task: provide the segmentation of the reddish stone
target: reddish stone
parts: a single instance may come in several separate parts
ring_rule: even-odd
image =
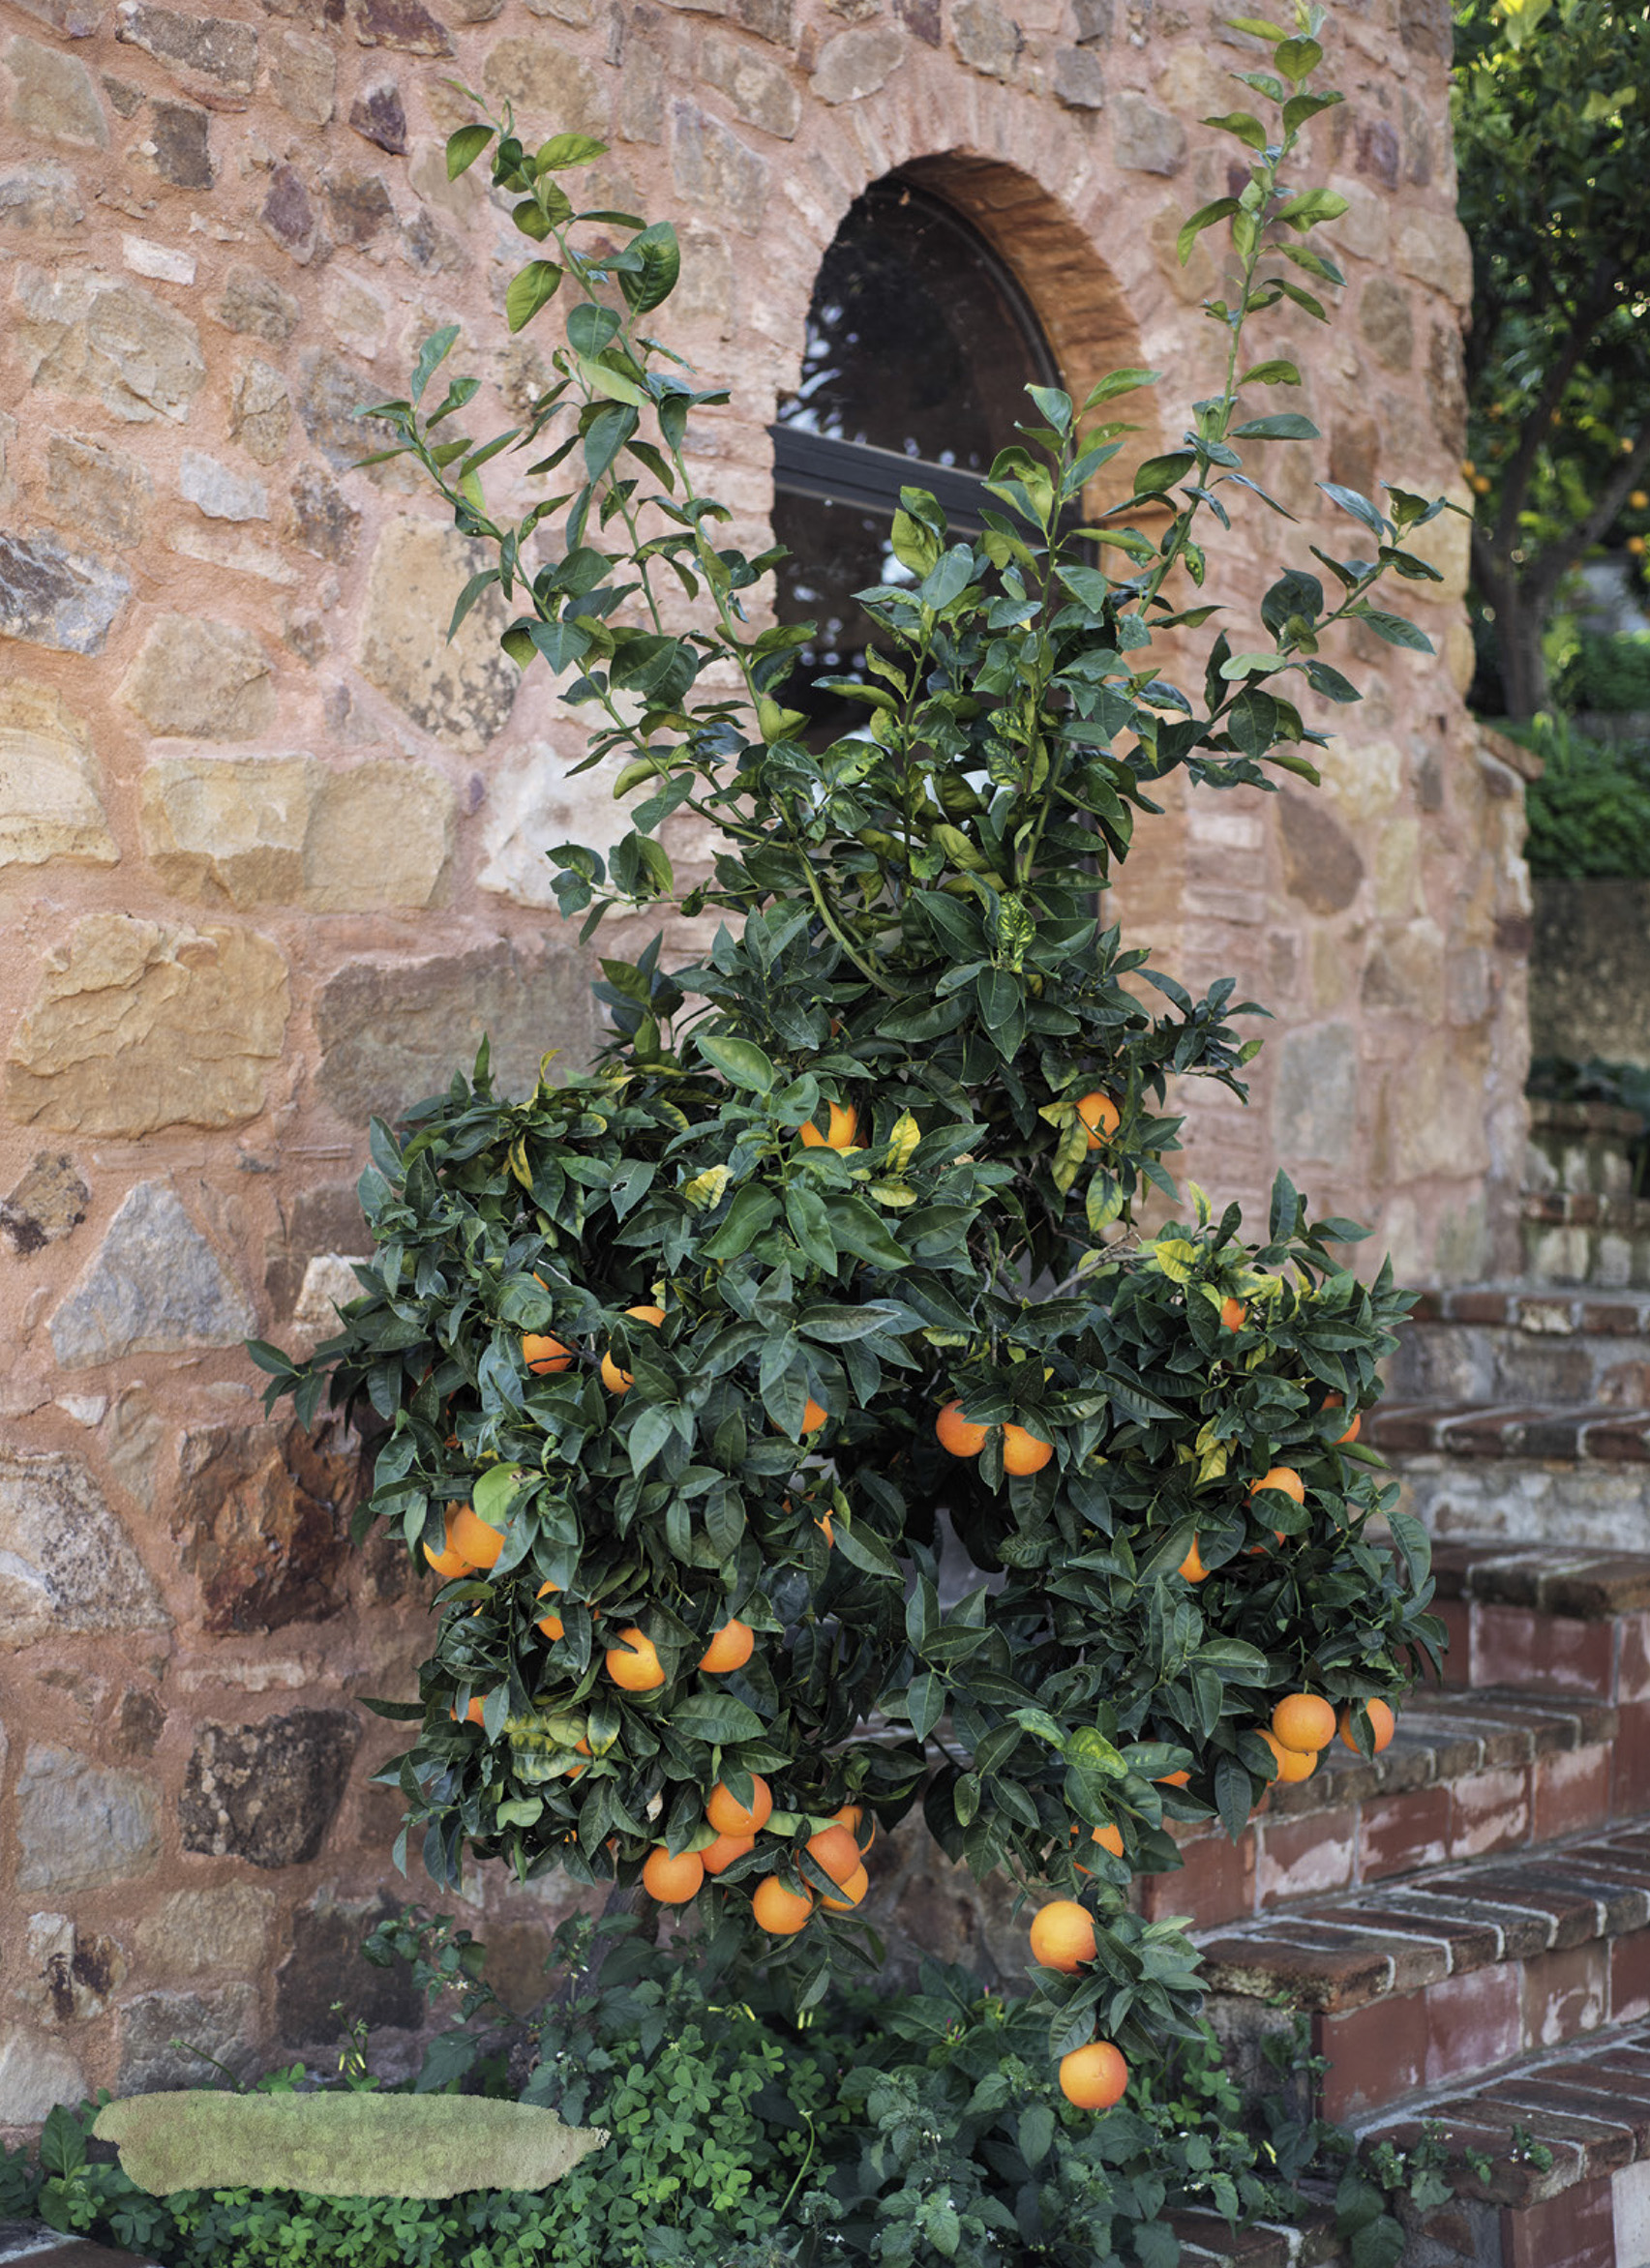
[[[1616,1672],[1614,1693],[1618,1702],[1650,1699],[1650,1614],[1638,1612],[1623,1615],[1618,1619],[1616,1634]]]
[[[1590,1335],[1635,1336],[1644,1328],[1642,1308],[1639,1302],[1587,1300],[1581,1306],[1581,1329]]]
[[[1384,2000],[1338,2015],[1319,2017],[1314,2025],[1314,2051],[1330,2059],[1323,2082],[1322,2116],[1335,2121],[1393,2103],[1422,2085],[1425,2079],[1428,2027],[1425,1994],[1413,1993]]]
[[[1472,1660],[1475,1685],[1504,1684],[1520,1687],[1591,1694],[1607,1699],[1611,1693],[1614,1666],[1613,1633],[1609,1624],[1558,1617],[1498,1604],[1477,1603],[1473,1610]]]
[[[293,165],[282,164],[276,168],[259,217],[263,225],[278,244],[294,254],[314,240],[315,217],[303,181]]]
[[[1448,1295],[1451,1320],[1464,1324],[1501,1326],[1507,1322],[1509,1302],[1506,1294],[1491,1292],[1459,1291]]]
[[[1503,2268],[1616,2268],[1612,2189],[1608,2176],[1601,2176],[1574,2187],[1558,2196],[1517,2209],[1503,2208],[1501,2220]]]
[[[1441,1862],[1448,1853],[1452,1808],[1451,1790],[1446,1786],[1434,1786],[1389,1798],[1371,1800],[1362,1806],[1359,1838],[1359,1873],[1364,1880],[1371,1881]]]
[[[1640,1413],[1634,1417],[1589,1422],[1580,1428],[1580,1453],[1589,1458],[1606,1462],[1634,1463],[1650,1461],[1650,1424]]]
[[[1519,2053],[1522,2043],[1519,1970],[1516,1964],[1502,1963],[1445,1980],[1426,1993],[1425,2082],[1435,2086],[1485,2071]]]
[[[1354,1880],[1354,1854],[1357,1842],[1358,1811],[1345,1805],[1297,1818],[1271,1819],[1261,1831],[1253,1873],[1258,1904],[1264,1908],[1286,1900],[1344,1888]]]
[[[1608,1949],[1602,1939],[1548,1954],[1522,1967],[1525,2044],[1533,2048],[1557,2045],[1598,2026],[1607,2018],[1610,1989]]]
[[[1442,1656],[1440,1682],[1446,1689],[1462,1689],[1472,1685],[1472,1643],[1473,1608],[1465,1598],[1440,1597],[1434,1599],[1431,1612],[1444,1624],[1447,1635],[1446,1647]]]
[[[1609,1984],[1609,2021],[1638,2020],[1650,2014],[1650,1931],[1638,1930],[1610,1939],[1608,1949]]]
[[[1540,1844],[1604,1825],[1609,1816],[1611,1788],[1611,1748],[1603,1743],[1540,1757],[1530,1772],[1531,1838]]]
[[[1527,1767],[1482,1772],[1453,1785],[1452,1796],[1448,1849],[1452,1858],[1478,1857],[1517,1848],[1530,1838],[1529,1773]]]
[[[354,0],[350,12],[357,42],[366,46],[382,46],[429,56],[444,56],[453,53],[451,39],[445,27],[417,0]]]

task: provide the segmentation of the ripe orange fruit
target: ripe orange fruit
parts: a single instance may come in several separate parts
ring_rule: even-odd
[[[756,1838],[754,1835],[736,1835],[719,1834],[715,1841],[699,1853],[705,1872],[714,1876],[719,1875],[736,1861],[755,1848]]]
[[[811,1835],[806,1846],[809,1854],[832,1881],[841,1886],[861,1866],[861,1851],[855,1835],[846,1825],[833,1825]]]
[[[1635,557],[1643,557],[1647,549],[1646,539],[1643,535],[1635,534],[1628,538],[1625,547],[1629,553]]]
[[[659,1904],[684,1904],[697,1894],[704,1882],[705,1868],[700,1853],[684,1852],[672,1856],[664,1846],[657,1846],[650,1852],[643,1869],[643,1886]]]
[[[718,1783],[712,1790],[705,1805],[705,1816],[708,1823],[720,1835],[738,1836],[757,1833],[765,1825],[773,1810],[772,1795],[767,1783],[760,1775],[752,1775],[754,1788],[750,1806],[740,1803],[724,1783]]]
[[[1336,1447],[1349,1445],[1357,1440],[1361,1431],[1362,1413],[1355,1413],[1349,1426],[1337,1437],[1333,1445]],[[1325,1396],[1324,1410],[1339,1409],[1344,1407],[1343,1397],[1335,1393]]]
[[[935,1431],[942,1446],[948,1453],[960,1458],[968,1458],[977,1455],[983,1447],[989,1432],[988,1427],[975,1423],[966,1417],[960,1400],[953,1400],[943,1408],[935,1420]]]
[[[834,1537],[830,1512],[825,1514],[813,1523],[822,1531],[828,1549],[834,1549]]]
[[[1125,1848],[1121,1831],[1114,1823],[1105,1823],[1093,1829],[1089,1840],[1121,1860]],[[1092,1870],[1078,1862],[1075,1865],[1075,1872],[1087,1876]],[[1077,1840],[1081,1833],[1080,1827],[1074,1826],[1071,1831],[1071,1840]]]
[[[868,1850],[874,1841],[877,1831],[876,1817],[859,1805],[848,1804],[840,1807],[833,1817],[834,1821],[846,1827],[855,1836],[861,1851]]]
[[[1391,1744],[1395,1728],[1395,1719],[1393,1710],[1387,1702],[1377,1697],[1368,1699],[1365,1704],[1371,1727],[1373,1751],[1378,1755]],[[1344,1745],[1356,1753],[1361,1753],[1352,1733],[1353,1720],[1356,1714],[1356,1705],[1350,1705],[1341,1711],[1339,1720],[1340,1737]]]
[[[1177,1571],[1183,1578],[1193,1584],[1205,1580],[1209,1571],[1201,1561],[1197,1540],[1194,1537],[1191,1546]]]
[[[867,1895],[869,1884],[867,1869],[861,1864],[838,1887],[838,1895],[821,1894],[820,1902],[823,1907],[831,1912],[845,1912],[853,1910]]]
[[[1280,1763],[1277,1778],[1286,1783],[1296,1783],[1311,1777],[1317,1767],[1318,1757],[1317,1751],[1299,1751],[1280,1746]]]
[[[1271,1722],[1273,1732],[1286,1748],[1316,1754],[1334,1739],[1337,1727],[1335,1708],[1323,1696],[1303,1692],[1285,1696],[1275,1708]]]
[[[1094,1922],[1087,1909],[1073,1899],[1057,1899],[1042,1907],[1034,1918],[1029,1934],[1033,1958],[1043,1966],[1065,1974],[1075,1974],[1080,1967],[1095,1958],[1096,1948]]]
[[[1221,1328],[1235,1332],[1244,1328],[1246,1312],[1245,1304],[1234,1297],[1229,1296],[1222,1299],[1219,1315]]]
[[[1292,1469],[1279,1466],[1272,1468],[1251,1485],[1249,1491],[1251,1497],[1263,1491],[1275,1489],[1290,1497],[1298,1504],[1304,1504],[1305,1485],[1299,1474]]]
[[[1003,1456],[1005,1473],[1017,1476],[1028,1476],[1042,1470],[1052,1459],[1055,1450],[1051,1445],[1038,1439],[1017,1424],[1010,1422],[1003,1427]]]
[[[480,1726],[483,1722],[484,1697],[473,1694],[465,1712],[465,1721]],[[458,1722],[458,1713],[454,1704],[449,1706],[449,1717]]]
[[[628,1391],[634,1383],[633,1375],[622,1369],[614,1361],[610,1352],[603,1355],[600,1369],[603,1382],[610,1391],[618,1394]],[[651,1305],[640,1305],[628,1308],[625,1312],[628,1316],[657,1328],[665,1320],[663,1308]]]
[[[444,1580],[454,1580],[476,1572],[474,1566],[455,1544],[453,1530],[455,1507],[449,1506],[443,1519],[444,1542],[441,1552],[434,1552],[427,1543],[423,1546],[424,1554],[432,1568]]]
[[[539,1619],[537,1626],[540,1631],[550,1640],[558,1640],[564,1636],[564,1625],[561,1617],[552,1609]],[[558,1592],[559,1586],[548,1581],[541,1585],[536,1596],[540,1598]]]
[[[466,1501],[451,1509],[447,1531],[449,1545],[460,1553],[478,1570],[490,1569],[501,1555],[504,1542],[503,1532],[485,1523],[475,1514],[471,1506]]]
[[[804,1435],[813,1433],[828,1422],[829,1413],[809,1395],[805,1400],[802,1421],[802,1431]]]
[[[1637,510],[1644,510],[1650,507],[1650,493],[1640,489],[1630,492],[1627,500],[1631,508]]]
[[[534,1376],[564,1372],[573,1360],[573,1351],[556,1339],[547,1335],[527,1333],[522,1337],[521,1350],[525,1366]]]
[[[1076,1104],[1077,1117],[1087,1129],[1087,1147],[1092,1150],[1103,1146],[1120,1125],[1120,1113],[1110,1097],[1097,1089],[1081,1097]]]
[[[806,1925],[813,1912],[813,1899],[793,1891],[776,1875],[768,1875],[759,1884],[753,1901],[753,1913],[758,1925],[771,1934],[788,1935],[797,1933]]]
[[[846,1150],[854,1146],[857,1127],[856,1113],[853,1106],[827,1103],[828,1118],[828,1131],[823,1132],[812,1119],[804,1121],[799,1130],[803,1145],[809,1147],[829,1147],[838,1150]]]
[[[1124,2095],[1129,2076],[1126,2062],[1113,2044],[1097,2040],[1064,2056],[1059,2067],[1059,2084],[1068,2100],[1080,2108],[1104,2109],[1113,2106]]]
[[[1159,1776],[1155,1784],[1178,1788],[1185,1788],[1189,1784],[1190,1775],[1189,1770],[1183,1769]]]
[[[700,1670],[708,1674],[726,1674],[743,1667],[750,1660],[754,1648],[754,1630],[738,1617],[733,1617],[714,1632],[698,1665]]]
[[[665,1673],[652,1641],[639,1627],[631,1626],[619,1632],[617,1640],[606,1653],[607,1673],[622,1689],[634,1692],[658,1690],[666,1682]]]

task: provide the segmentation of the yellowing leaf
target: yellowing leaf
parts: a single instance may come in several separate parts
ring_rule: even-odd
[[[719,1165],[705,1170],[685,1184],[682,1192],[686,1201],[697,1209],[709,1210],[719,1204],[724,1194],[730,1178],[729,1168]]]
[[[1198,1257],[1196,1246],[1185,1238],[1159,1238],[1151,1248],[1152,1262],[1173,1282],[1184,1285],[1189,1281]]]
[[[920,1141],[920,1129],[914,1116],[909,1111],[902,1114],[892,1129],[888,1144],[888,1165],[893,1172],[902,1173]]]

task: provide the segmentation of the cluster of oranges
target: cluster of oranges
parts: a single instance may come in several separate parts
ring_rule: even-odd
[[[1041,1966],[1065,1975],[1074,1975],[1095,1958],[1097,1947],[1094,1921],[1086,1908],[1074,1899],[1058,1899],[1041,1908],[1033,1920],[1029,1940],[1033,1958]],[[1068,2100],[1080,2108],[1107,2109],[1120,2101],[1128,2083],[1128,2066],[1119,2049],[1110,2042],[1096,2039],[1065,2054],[1059,2065],[1059,2084]]]
[[[958,1399],[944,1406],[936,1420],[936,1433],[943,1447],[952,1455],[965,1460],[978,1455],[984,1447],[991,1428],[969,1419]],[[1028,1476],[1042,1470],[1054,1456],[1053,1445],[1041,1440],[1017,1423],[1007,1422],[1003,1425],[1003,1466],[1009,1475]]]
[[[1324,1696],[1302,1692],[1285,1696],[1275,1708],[1270,1727],[1259,1728],[1259,1736],[1272,1752],[1277,1766],[1274,1777],[1284,1782],[1299,1782],[1310,1776],[1315,1770],[1320,1756],[1338,1731],[1345,1746],[1359,1753],[1354,1733],[1355,1707],[1349,1705],[1338,1713]],[[1396,1725],[1393,1711],[1383,1699],[1371,1698],[1364,1704],[1369,1718],[1374,1752],[1380,1754],[1391,1743]]]
[[[810,1922],[817,1906],[832,1913],[850,1913],[861,1903],[870,1887],[862,1853],[874,1834],[874,1823],[861,1843],[862,1808],[848,1804],[806,1841],[807,1854],[834,1887],[835,1895],[795,1888],[776,1872],[763,1876],[753,1895],[753,1915],[759,1926],[775,1938],[795,1935]],[[671,1854],[663,1845],[655,1847],[643,1865],[643,1887],[660,1904],[685,1904],[698,1894],[707,1875],[715,1878],[752,1851],[773,1813],[772,1793],[763,1776],[753,1774],[751,1801],[742,1803],[724,1782],[716,1784],[705,1803],[705,1821],[715,1838],[701,1848]]]

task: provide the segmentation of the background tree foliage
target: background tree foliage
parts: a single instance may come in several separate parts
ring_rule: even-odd
[[[1614,0],[1456,0],[1455,116],[1460,216],[1472,244],[1475,275],[1473,320],[1467,343],[1470,461],[1483,496],[1472,542],[1474,582],[1492,612],[1507,714],[1523,721],[1548,702],[1541,635],[1566,573],[1611,533],[1650,530],[1650,504],[1630,502],[1650,485],[1650,7]]]
[[[1435,1640],[1425,1537],[1347,1434],[1406,1303],[1385,1269],[1367,1286],[1340,1259],[1354,1224],[1317,1221],[1282,1178],[1258,1240],[1193,1191],[1184,1219],[1144,1235],[1135,1211],[1176,1141],[1169,1082],[1200,1075],[1243,1092],[1230,981],[1195,1000],[1095,915],[1153,785],[1179,765],[1211,790],[1313,770],[1299,697],[1359,698],[1321,648],[1349,617],[1402,647],[1428,642],[1370,595],[1382,576],[1432,577],[1403,542],[1442,505],[1329,488],[1349,540],[1279,574],[1235,639],[1203,590],[1232,507],[1266,510],[1259,460],[1315,429],[1255,398],[1300,381],[1287,360],[1244,361],[1245,323],[1285,298],[1321,317],[1312,284],[1340,278],[1310,239],[1344,200],[1281,179],[1303,127],[1338,96],[1314,92],[1316,12],[1241,81],[1255,105],[1215,121],[1251,154],[1248,183],[1189,219],[1181,245],[1223,224],[1234,253],[1227,296],[1210,306],[1225,374],[1170,449],[1137,466],[1128,501],[1082,524],[1085,491],[1133,430],[1114,410],[1155,373],[1117,372],[1079,403],[1046,387],[992,468],[986,532],[954,542],[932,496],[907,489],[892,535],[900,580],[861,596],[885,637],[862,684],[863,730],[815,752],[777,697],[807,629],[753,629],[746,611],[772,563],[717,541],[726,509],[692,485],[687,423],[719,403],[646,329],[677,273],[670,225],[575,206],[568,187],[600,145],[567,134],[532,148],[508,114],[453,136],[455,173],[483,155],[537,253],[509,289],[518,330],[566,284],[577,300],[528,424],[478,442],[457,429],[477,381],[432,390],[455,333],[426,344],[407,398],[375,411],[494,557],[457,610],[496,584],[519,611],[503,642],[524,667],[542,655],[592,727],[588,764],[622,756],[616,792],[646,791],[610,862],[575,845],[556,852],[560,903],[592,932],[610,906],[725,915],[703,960],[667,971],[658,947],[601,965],[615,1038],[598,1067],[512,1102],[494,1094],[484,1058],[398,1135],[379,1124],[360,1189],[377,1249],[337,1336],[306,1366],[260,1348],[275,1392],[370,1409],[384,1435],[365,1518],[437,1555],[459,1500],[502,1539],[495,1559],[442,1583],[418,1701],[382,1705],[417,1727],[397,1777],[433,1874],[455,1881],[465,1847],[518,1872],[634,1887],[650,1853],[705,1850],[710,1791],[775,1802],[752,1847],[697,1894],[705,1920],[761,1946],[751,1894],[777,1877],[803,1900],[834,1892],[809,1839],[851,1804],[861,1840],[915,1805],[952,1858],[1079,1891],[1098,1922],[1097,1958],[1076,1975],[1043,1975],[1059,2052],[1100,2030],[1137,2054],[1193,2024],[1196,1957],[1179,1930],[1128,1911],[1130,1876],[1180,1864],[1166,1822],[1216,1815],[1238,1835],[1276,1766],[1258,1731],[1282,1693],[1395,1697]],[[807,1927],[765,1948],[801,2005],[881,1950],[855,1915],[816,1903]],[[681,810],[712,822],[722,845],[709,877],[680,888],[660,830]],[[482,473],[507,448],[557,492],[510,521],[489,504]],[[752,1658],[726,1675],[698,1666],[730,1615],[752,1626]],[[985,1437],[972,1459],[940,1447],[935,1415],[957,1399]],[[623,1690],[628,1627],[657,1651],[658,1684]],[[1302,1476],[1303,1502],[1259,1481],[1280,1463]],[[942,1570],[949,1534],[972,1566],[958,1583]],[[567,1351],[559,1367],[523,1345],[534,1333]],[[1088,1839],[1102,1822],[1119,1829],[1121,1858]]]

